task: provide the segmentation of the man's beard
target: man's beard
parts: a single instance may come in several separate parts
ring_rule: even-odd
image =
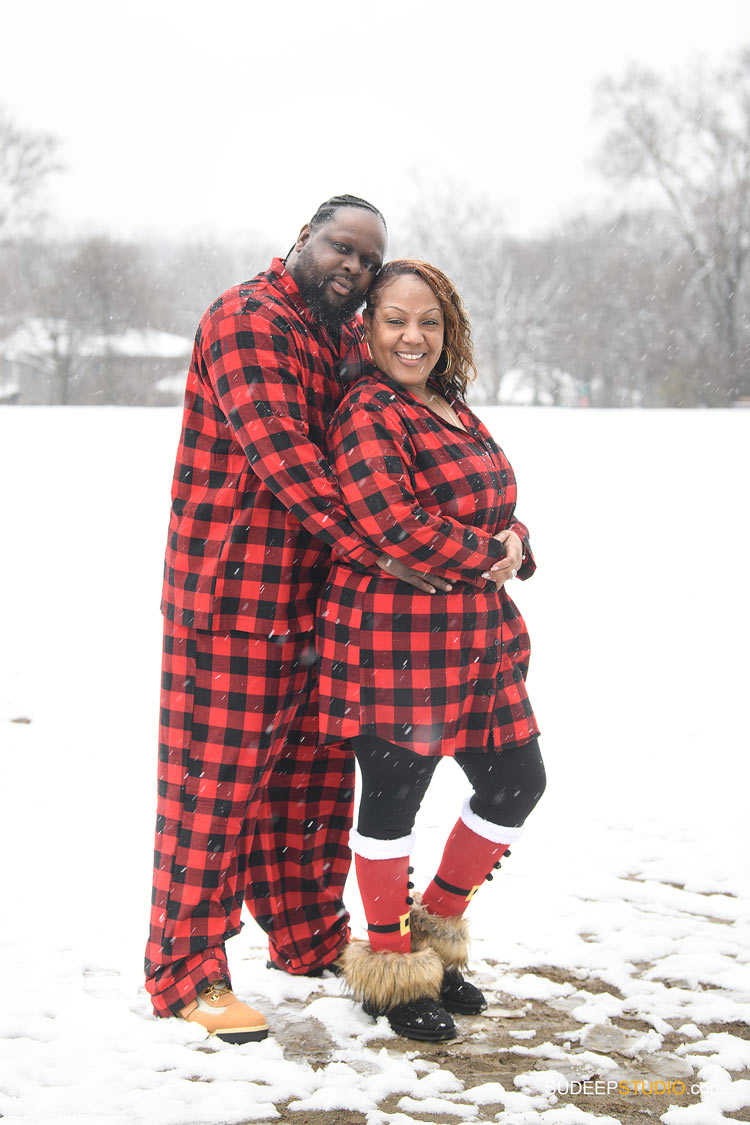
[[[315,318],[330,332],[338,334],[343,324],[354,316],[363,302],[363,298],[358,294],[354,294],[342,304],[330,302],[324,294],[324,287],[331,278],[327,275],[320,284],[313,282],[303,275],[294,277],[302,297]]]

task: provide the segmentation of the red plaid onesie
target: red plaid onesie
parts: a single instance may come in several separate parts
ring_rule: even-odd
[[[320,656],[321,739],[334,743],[364,732],[430,756],[526,744],[538,734],[525,683],[530,647],[524,620],[506,591],[480,576],[504,552],[493,536],[506,528],[515,531],[524,542],[525,558],[518,577],[527,578],[536,570],[526,528],[515,519],[516,483],[511,466],[482,423],[460,399],[449,398],[467,432],[444,421],[399,384],[379,372],[353,387],[337,411],[329,433],[329,456],[354,527],[386,553],[413,567],[426,564],[455,583],[450,594],[424,594],[372,568],[365,574],[336,559],[319,603],[318,644]]]
[[[265,273],[223,294],[205,314],[199,326],[187,382],[183,424],[174,475],[162,605],[165,619],[155,860],[150,934],[146,952],[147,985],[157,1014],[174,1013],[206,985],[228,973],[223,941],[239,930],[242,899],[268,934],[271,958],[296,973],[334,960],[349,934],[341,895],[350,860],[347,842],[354,798],[352,756],[332,747],[321,753],[317,727],[317,667],[312,634],[315,602],[333,553],[372,567],[377,555],[354,531],[322,451],[326,429],[348,377],[361,375],[363,360],[361,328],[356,320],[344,325],[338,342],[313,318],[280,258]]]

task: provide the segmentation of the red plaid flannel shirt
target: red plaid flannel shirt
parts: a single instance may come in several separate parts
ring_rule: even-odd
[[[317,649],[320,655],[320,726],[322,741],[341,742],[363,731],[424,754],[444,755],[527,743],[538,732],[525,685],[531,647],[524,620],[506,591],[480,576],[504,551],[494,536],[509,528],[521,537],[527,554],[518,575],[527,579],[536,569],[526,527],[515,518],[517,488],[513,468],[482,422],[458,398],[449,398],[466,431],[448,424],[402,386],[378,371],[352,389],[340,406],[329,431],[330,458],[355,527],[385,553],[413,567],[425,566],[454,580],[451,592],[425,595],[377,570],[359,574],[344,561],[334,563],[319,604]]]
[[[518,534],[524,544],[524,560],[518,572],[521,579],[529,578],[536,568],[529,542],[528,528],[514,517],[515,479],[489,432],[465,404],[451,397],[451,404],[472,436],[449,441],[450,430],[404,388],[378,371],[354,388],[337,413],[329,433],[330,458],[355,528],[382,552],[408,565],[487,588],[481,574],[505,555],[505,549],[493,536],[507,528]],[[502,504],[497,494],[502,480]]]
[[[343,326],[339,343],[313,317],[281,259],[274,259],[268,271],[224,293],[206,312],[198,328],[186,389],[183,423],[175,467],[161,609],[169,619],[187,627],[214,631],[235,630],[269,635],[312,630],[316,595],[329,569],[331,554],[370,567],[378,556],[353,529],[324,454],[326,428],[348,382],[360,377],[366,360],[360,324],[355,320]]]

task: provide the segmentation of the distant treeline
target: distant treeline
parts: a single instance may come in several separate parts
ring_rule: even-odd
[[[463,186],[416,190],[408,213],[389,218],[392,256],[423,257],[443,268],[456,283],[471,314],[479,378],[472,394],[475,401],[608,407],[721,406],[750,403],[750,318],[748,314],[748,253],[750,249],[750,51],[741,52],[718,70],[695,69],[677,81],[634,68],[620,82],[606,81],[597,91],[597,114],[602,133],[599,170],[618,186],[621,205],[614,216],[582,215],[548,236],[525,240],[508,234],[497,207]],[[224,244],[122,243],[105,236],[61,242],[44,233],[50,228],[32,209],[35,190],[54,168],[55,140],[21,133],[0,115],[0,402],[154,403],[178,401],[190,344],[200,315],[216,294],[265,267],[274,254],[283,254],[296,232],[291,230],[283,248],[261,237]]]

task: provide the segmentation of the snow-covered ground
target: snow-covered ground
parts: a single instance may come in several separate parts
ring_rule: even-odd
[[[549,786],[521,844],[471,906],[476,978],[491,994],[490,1016],[460,1021],[461,1038],[446,1051],[397,1040],[382,1019],[376,1026],[342,994],[339,982],[294,980],[264,969],[262,934],[252,922],[228,945],[236,990],[266,1013],[277,1037],[241,1048],[218,1044],[187,1023],[154,1020],[140,979],[150,882],[160,635],[159,594],[170,480],[180,417],[174,410],[0,407],[0,467],[3,483],[1,734],[3,898],[0,994],[0,1113],[7,1122],[46,1125],[218,1125],[260,1121],[398,1124],[427,1121],[496,1121],[509,1125],[656,1120],[682,1125],[749,1119],[750,923],[747,828],[750,775],[748,715],[750,412],[619,412],[487,409],[483,413],[515,466],[520,484],[519,514],[532,529],[539,574],[513,591],[530,627],[534,649],[530,689],[542,730]],[[465,791],[460,770],[442,762],[418,822],[417,887],[428,878]],[[660,1101],[634,1082],[672,1082]],[[612,1082],[607,1098],[570,1083]],[[353,882],[348,897],[358,929],[363,917]],[[504,1080],[486,1080],[493,1059]]]

